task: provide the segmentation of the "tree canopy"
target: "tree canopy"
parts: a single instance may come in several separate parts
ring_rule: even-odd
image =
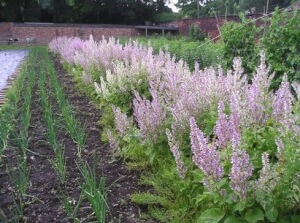
[[[77,23],[98,23],[121,24],[141,24],[148,20],[152,21],[156,14],[171,12],[171,9],[166,6],[167,0],[0,0],[0,21],[23,22],[48,22]]]
[[[229,15],[233,14],[237,15],[239,12],[258,13],[263,13],[267,11],[269,12],[275,9],[275,7],[279,7],[279,8],[288,6],[293,0],[250,0],[252,1],[246,0],[178,0],[177,6],[180,10],[181,17],[197,17],[197,2],[199,5],[199,13],[201,16],[212,15],[216,14],[219,15],[225,15],[225,14]]]
[[[174,19],[181,18],[186,18],[211,15],[229,15],[233,14],[237,15],[240,12],[260,13],[273,10],[276,6],[281,7],[285,7],[295,0],[204,0],[179,0],[176,5],[179,9],[179,13],[173,13],[171,9],[167,7],[167,3],[171,0],[0,0],[0,21],[21,22],[44,22],[67,23],[89,23],[120,24],[142,24],[146,21],[159,22],[167,22]]]

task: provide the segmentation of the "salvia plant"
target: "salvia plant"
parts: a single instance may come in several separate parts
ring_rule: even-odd
[[[273,76],[265,61],[265,53],[261,51],[261,59],[251,80],[246,80],[240,58],[233,59],[233,69],[225,72],[221,67],[200,69],[197,63],[191,72],[186,63],[163,52],[153,55],[151,47],[145,49],[135,42],[130,42],[123,47],[115,39],[103,40],[97,43],[91,38],[80,43],[85,47],[77,48],[70,42],[81,42],[77,39],[57,38],[50,43],[51,50],[59,54],[64,61],[69,63],[77,69],[86,71],[85,75],[94,75],[98,69],[98,76],[94,87],[102,101],[102,105],[111,108],[113,117],[107,123],[107,137],[111,146],[114,150],[132,149],[132,153],[127,153],[127,157],[136,155],[138,147],[139,156],[147,157],[152,167],[159,173],[151,184],[162,193],[167,193],[166,185],[163,189],[153,182],[161,182],[163,177],[167,176],[165,184],[170,187],[168,195],[171,202],[162,204],[167,209],[177,209],[164,218],[153,211],[154,217],[166,222],[182,222],[184,218],[189,222],[254,222],[299,222],[300,179],[299,126],[299,104],[298,99],[299,83],[289,83],[285,77],[276,92],[270,90]],[[162,168],[170,168],[166,163],[172,163],[173,168],[179,172],[177,178]],[[187,201],[176,206],[176,198]],[[64,50],[68,55],[75,56],[74,60],[64,56]]]

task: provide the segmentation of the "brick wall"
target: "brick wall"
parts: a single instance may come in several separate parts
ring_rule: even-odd
[[[199,26],[201,30],[205,32],[206,34],[212,38],[215,38],[219,36],[219,33],[218,26],[220,27],[227,21],[232,21],[239,22],[240,20],[238,16],[226,16],[228,17],[222,16],[218,16],[218,18],[214,17],[205,17],[189,19],[185,19],[173,21],[169,23],[162,24],[162,25],[167,26],[174,26],[179,28],[179,34],[184,35],[189,35],[189,29],[191,25],[195,24]],[[253,19],[258,18],[262,15],[250,15],[252,16],[248,16],[248,17]]]
[[[139,35],[141,35],[140,31],[136,30],[133,26],[111,25],[96,25],[74,24],[57,24],[35,23],[9,23],[5,24],[0,22],[0,30],[5,29],[10,24],[11,28],[11,32],[13,36],[22,42],[26,42],[26,38],[35,38],[37,44],[47,44],[54,38],[59,36],[63,36],[72,37],[77,36],[83,39],[88,39],[91,34],[92,34],[95,40],[101,40],[103,35],[106,39],[113,36],[116,37],[120,37],[124,36],[129,37]]]
[[[116,37],[120,37],[124,36],[128,37],[142,35],[142,30],[135,29],[134,26],[118,25],[110,25],[100,24],[96,25],[78,24],[67,24],[33,23],[0,23],[0,37],[6,36],[10,35],[22,42],[25,42],[26,38],[35,38],[37,44],[47,44],[54,38],[61,36],[73,37],[77,36],[83,39],[88,39],[91,33],[96,41],[101,40],[103,35],[106,38],[113,36]],[[218,24],[220,28],[226,21],[241,21],[237,16],[219,16],[218,20],[214,17],[205,17],[199,18],[178,20],[160,25],[167,26],[175,26],[179,28],[179,34],[185,35],[189,35],[189,29],[192,24],[196,24],[206,33],[212,38],[219,36]],[[257,18],[261,15],[252,15],[251,18]]]
[[[0,23],[0,37],[4,37],[11,36],[13,35],[12,30],[12,23],[6,22],[2,22],[4,23]]]

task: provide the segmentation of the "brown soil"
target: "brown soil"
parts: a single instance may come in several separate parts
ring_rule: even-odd
[[[77,166],[76,144],[72,140],[67,132],[64,128],[59,127],[59,140],[63,145],[65,149],[65,156],[67,168],[67,179],[64,185],[61,184],[57,175],[52,166],[50,161],[54,159],[54,153],[47,141],[46,136],[46,129],[40,104],[38,87],[36,82],[33,92],[31,107],[32,117],[29,132],[29,146],[28,159],[30,184],[27,193],[23,222],[32,223],[69,222],[73,222],[73,220],[68,218],[61,204],[61,192],[63,191],[71,198],[75,205],[80,195],[80,187],[83,182],[82,178]],[[79,93],[72,81],[72,78],[66,74],[58,60],[55,58],[55,65],[60,82],[63,86],[66,97],[74,109],[74,113],[77,119],[84,125],[86,134],[86,146],[82,158],[90,164],[96,166],[97,176],[104,177],[107,188],[109,188],[108,199],[109,210],[106,223],[116,222],[127,223],[148,222],[140,220],[140,211],[139,207],[130,201],[130,194],[140,191],[145,189],[138,185],[138,174],[128,170],[122,160],[112,160],[109,147],[100,141],[101,127],[98,123],[101,114],[101,110],[97,109],[90,101],[88,97]],[[0,215],[2,210],[8,216],[10,216],[8,209],[13,203],[13,196],[14,188],[10,182],[6,171],[6,167],[16,156],[11,150],[7,150],[4,154],[3,164],[0,168]],[[78,215],[81,222],[87,222],[96,221],[95,217],[86,200],[84,200],[78,212]],[[49,97],[53,105],[54,114],[60,119],[58,106],[49,90]]]

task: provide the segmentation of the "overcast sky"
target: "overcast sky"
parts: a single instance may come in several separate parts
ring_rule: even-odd
[[[171,3],[167,5],[174,11],[172,12],[178,12],[178,9],[173,5],[175,4],[179,1],[177,0],[171,0]]]

